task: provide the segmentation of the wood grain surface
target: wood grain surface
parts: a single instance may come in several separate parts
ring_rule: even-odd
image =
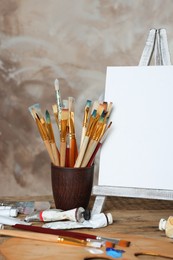
[[[121,248],[117,246],[116,248],[125,250],[121,259],[125,260],[126,259],[153,259],[157,260],[166,259],[173,259],[173,240],[166,237],[164,232],[158,229],[158,225],[160,218],[168,218],[173,212],[173,201],[146,200],[122,198],[108,197],[104,207],[104,212],[111,212],[114,220],[113,224],[104,228],[90,230],[92,229],[83,229],[78,231],[106,237],[113,237],[130,240],[132,245],[128,248]],[[35,241],[28,239],[0,237],[0,259],[4,260],[8,259],[12,260],[27,259],[41,259],[45,260],[50,259],[84,259],[85,257],[102,256],[106,257],[105,248],[102,248],[104,252],[102,255],[89,253],[88,248],[76,246],[64,245],[60,245],[55,243]],[[35,199],[36,201],[43,200],[49,200],[53,208],[54,204],[52,198],[48,196],[44,197],[16,198],[17,201]],[[7,201],[14,200],[14,198],[6,198]],[[93,199],[92,197],[90,204],[92,207]],[[108,257],[110,259],[114,258]]]

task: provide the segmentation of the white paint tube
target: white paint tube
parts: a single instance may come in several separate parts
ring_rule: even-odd
[[[11,206],[5,205],[1,205],[0,207],[0,211],[2,208],[3,210],[6,209],[11,209],[13,207]]]
[[[66,220],[70,220],[74,222],[82,222],[84,221],[84,217],[83,214],[85,211],[86,210],[82,207],[78,207],[80,208],[71,209],[71,210],[64,211],[60,209],[51,209],[38,212],[36,212],[30,215],[26,216],[24,220],[27,222],[34,221],[41,221],[45,222],[52,221]]]
[[[162,231],[164,230],[167,237],[172,238],[173,238],[173,216],[170,216],[167,220],[162,218],[159,223],[159,230],[163,230]]]
[[[0,209],[0,216],[15,217],[17,217],[18,213],[18,210],[16,208],[13,208],[9,209]]]
[[[17,218],[2,216],[0,216],[0,223],[4,225],[7,225],[12,226],[16,224],[22,224],[29,225],[29,223],[25,223],[27,222],[21,220]]]
[[[101,214],[96,214],[92,215],[91,219],[89,220],[85,220],[84,222],[80,223],[78,222],[66,221],[52,222],[44,224],[42,227],[54,229],[69,229],[86,228],[94,228],[92,229],[104,227],[108,225],[113,223],[113,219],[111,213],[103,214],[105,213],[99,213]]]

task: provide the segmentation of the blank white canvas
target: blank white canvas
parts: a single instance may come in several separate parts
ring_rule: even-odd
[[[156,66],[138,67],[107,67],[105,95],[105,100],[109,102],[113,101],[113,110],[111,116],[112,125],[111,130],[101,150],[100,159],[99,185],[126,187],[132,187],[158,189],[173,190],[173,66]]]

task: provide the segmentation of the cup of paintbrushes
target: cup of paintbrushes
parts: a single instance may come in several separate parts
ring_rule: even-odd
[[[94,169],[94,165],[93,165],[89,167],[82,167],[78,168],[62,167],[56,166],[53,164],[51,164],[51,179],[52,189],[55,206],[58,209],[67,210],[80,207],[87,208],[90,200],[92,189],[93,183]]]

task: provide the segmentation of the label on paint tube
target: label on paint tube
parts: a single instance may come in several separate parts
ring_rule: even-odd
[[[16,208],[13,208],[9,209],[0,209],[0,216],[15,217],[17,217],[18,213],[18,210]]]
[[[92,229],[104,227],[108,225],[113,223],[113,219],[111,213],[103,214],[105,213],[102,213],[98,214],[92,215],[91,219],[87,221],[86,219],[83,223],[68,221],[52,222],[44,224],[42,227],[54,229],[69,229],[86,228],[94,228]]]
[[[54,209],[46,210],[34,213],[30,215],[25,217],[25,221],[29,222],[32,221],[42,221],[46,222],[51,221],[68,220],[70,220],[74,222],[83,222],[84,220],[83,214],[85,210],[81,207],[73,209],[70,210],[64,211],[63,211],[60,209]]]

